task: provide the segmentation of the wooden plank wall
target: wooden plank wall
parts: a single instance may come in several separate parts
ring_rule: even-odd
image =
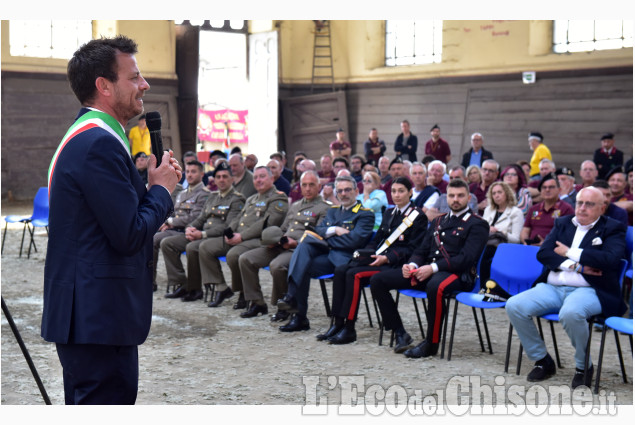
[[[557,165],[570,167],[578,174],[580,163],[593,155],[593,151],[600,146],[599,139],[603,133],[612,132],[616,135],[616,146],[625,153],[625,159],[632,157],[633,149],[633,75],[631,68],[615,70],[567,71],[538,75],[536,84],[524,85],[517,74],[475,78],[445,79],[348,85],[341,88],[346,91],[349,123],[348,135],[356,152],[363,153],[363,144],[371,127],[377,127],[380,138],[386,142],[388,154],[394,158],[394,142],[400,131],[400,120],[409,119],[411,130],[419,139],[418,158],[423,158],[424,144],[430,137],[429,130],[437,122],[441,128],[441,136],[450,143],[453,163],[460,163],[462,153],[470,149],[470,135],[478,131],[484,135],[486,148],[491,151],[502,166],[521,159],[529,160],[532,154],[526,139],[530,131],[538,131],[543,134]],[[305,88],[282,87],[286,96],[305,94]]]
[[[76,116],[80,106],[63,75],[49,74],[34,74],[2,72],[1,122],[1,161],[2,199],[29,200],[33,198],[38,188],[47,185],[47,175],[50,161],[61,139]],[[160,111],[162,118],[162,139],[165,148],[172,148],[179,159],[181,152],[178,131],[178,115],[176,111],[177,88],[172,81],[150,81],[151,89],[144,97],[146,111]],[[133,119],[126,128],[127,132],[138,120]]]

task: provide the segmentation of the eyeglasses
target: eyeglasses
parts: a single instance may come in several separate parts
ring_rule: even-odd
[[[371,179],[365,179],[361,181],[364,183],[373,183],[373,180]]]
[[[504,177],[508,176],[513,177],[518,177],[518,174],[514,173],[507,172],[509,173],[506,173]]]
[[[482,168],[482,172],[490,173],[494,173],[498,170],[492,169]]]
[[[585,208],[589,209],[594,207],[598,204],[596,202],[584,201],[576,201],[576,207],[579,208],[585,207]]]
[[[348,187],[350,188],[337,189],[336,192],[337,194],[348,193],[352,192],[355,189]]]

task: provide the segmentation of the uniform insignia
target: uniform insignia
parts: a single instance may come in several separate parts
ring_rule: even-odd
[[[255,217],[260,217],[261,213],[260,211],[257,211],[255,215],[257,216]]]
[[[266,205],[266,202],[264,201],[262,201],[255,204],[256,207],[261,207]]]
[[[465,229],[462,227],[457,227],[457,231],[461,231]]]
[[[466,213],[462,220],[462,221],[466,222],[469,218],[471,215],[471,213],[467,212],[469,213]]]
[[[561,211],[559,209],[555,210],[552,214],[552,218],[557,218],[561,216]]]
[[[402,233],[399,237],[400,242],[401,241],[404,241],[404,236]]]
[[[354,213],[357,213],[361,207],[362,206],[361,203],[359,203],[353,207],[351,211]]]

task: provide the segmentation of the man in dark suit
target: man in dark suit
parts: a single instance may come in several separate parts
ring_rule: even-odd
[[[400,269],[381,272],[371,277],[370,282],[372,293],[379,306],[385,329],[394,330],[396,337],[396,345],[394,351],[413,358],[428,357],[436,354],[438,350],[440,333],[445,315],[444,295],[456,291],[468,291],[472,289],[476,271],[476,264],[487,242],[490,227],[485,220],[471,213],[468,204],[470,195],[467,183],[460,179],[454,179],[447,186],[447,197],[451,212],[434,219],[428,228],[423,240],[406,263]],[[426,339],[414,348],[407,349],[413,339],[405,331],[395,303],[389,290],[408,288],[426,291],[429,300],[427,315],[428,328]]]
[[[143,183],[133,163],[123,128],[129,120],[143,112],[142,97],[149,86],[139,72],[134,55],[138,50],[135,42],[123,36],[114,38],[93,40],[80,47],[68,64],[68,77],[73,91],[83,106],[76,121],[67,132],[54,156],[49,170],[50,228],[44,279],[44,304],[41,331],[43,339],[55,343],[62,367],[66,404],[135,404],[138,384],[138,345],[144,342],[150,329],[152,308],[152,239],[156,231],[169,215],[173,207],[170,194],[181,177],[181,168],[169,152],[163,154],[161,166],[157,168],[155,155],[150,156],[148,168],[148,189]]]
[[[476,133],[472,134],[471,139],[471,146],[470,150],[463,154],[461,165],[467,169],[471,165],[476,165],[480,168],[484,160],[493,159],[493,154],[489,151],[483,148],[483,144],[484,138],[481,133]]]
[[[517,332],[529,359],[535,362],[535,366],[526,379],[531,382],[542,381],[555,374],[555,365],[533,322],[533,317],[559,311],[559,318],[575,349],[576,371],[571,384],[573,389],[584,384],[589,388],[594,370],[590,358],[586,377],[584,376],[586,343],[589,335],[587,319],[595,315],[621,316],[627,308],[622,298],[619,282],[620,274],[620,261],[625,251],[625,225],[601,215],[604,209],[604,198],[602,192],[592,186],[583,189],[577,194],[575,214],[556,219],[554,227],[540,247],[536,258],[544,265],[543,273],[537,280],[538,284],[531,289],[511,297],[506,304],[506,310],[510,320]]]
[[[372,234],[375,218],[374,213],[363,207],[356,199],[358,192],[355,180],[349,176],[343,176],[335,178],[335,190],[341,205],[331,207],[328,211],[325,218],[319,223],[313,235],[305,233],[290,260],[288,278],[288,290],[284,297],[278,301],[277,306],[279,310],[284,310],[296,313],[286,325],[280,327],[281,332],[290,332],[301,331],[311,329],[307,317],[310,278],[332,273],[336,267],[347,263],[356,249],[361,248],[368,242]]]

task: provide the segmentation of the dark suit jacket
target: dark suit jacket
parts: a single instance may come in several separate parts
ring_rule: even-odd
[[[366,245],[372,235],[375,220],[375,216],[372,211],[362,207],[359,201],[351,209],[346,210],[339,206],[333,206],[328,210],[325,218],[320,222],[316,228],[316,233],[323,237],[326,237],[326,232],[330,226],[339,226],[347,229],[351,232],[340,236],[330,236],[326,240],[330,248],[328,257],[331,263],[337,266],[347,263],[352,256],[354,251]]]
[[[473,148],[470,148],[467,152],[463,154],[461,165],[465,168],[466,168],[470,165],[470,161],[471,155],[473,151]],[[483,148],[481,148],[482,152],[481,156],[481,160],[479,166],[481,166],[484,160],[493,159],[493,154],[489,151]]]
[[[411,226],[406,229],[399,238],[392,243],[382,254],[387,256],[390,266],[395,267],[401,266],[410,256],[415,248],[421,244],[427,228],[428,222],[427,217],[420,208],[417,208],[419,214]],[[370,249],[377,250],[383,243],[399,226],[403,221],[404,216],[397,217],[395,213],[395,206],[384,212],[380,226],[374,238],[367,244],[366,249]],[[410,207],[415,207],[414,203],[410,202]]]
[[[426,232],[423,242],[413,253],[408,262],[415,262],[419,267],[433,262],[437,264],[439,271],[446,271],[460,276],[464,272],[468,271],[472,266],[476,265],[485,246],[489,235],[489,226],[486,221],[468,211],[457,218],[449,219],[449,213],[434,219]],[[436,241],[437,236],[444,249],[440,249]]]
[[[173,206],[170,194],[162,186],[153,186],[147,191],[126,149],[111,133],[97,126],[77,135],[69,141],[58,157],[50,188],[50,228],[44,276],[44,304],[41,333],[45,340],[58,343],[121,345],[138,345],[144,342],[150,329],[152,309],[152,244],[153,236],[172,210]],[[81,109],[80,116],[89,110]]]
[[[396,139],[394,148],[396,152],[401,152],[402,160],[404,155],[408,155],[407,159],[414,163],[417,160],[416,153],[418,145],[418,141],[417,136],[411,133],[406,144],[404,144],[404,136],[401,132]],[[410,144],[411,148],[406,147]],[[396,155],[399,156],[399,154]]]
[[[601,304],[603,314],[607,316],[621,316],[626,310],[626,305],[622,299],[619,281],[621,268],[620,261],[624,256],[625,248],[625,226],[614,220],[601,215],[595,226],[587,232],[580,245],[582,252],[580,263],[584,266],[590,266],[602,270],[602,276],[594,276],[583,274],[584,279],[594,288]],[[556,240],[567,246],[571,246],[576,231],[576,227],[572,222],[573,215],[556,219],[553,229],[548,235],[537,253],[537,259],[544,265],[543,272],[536,282],[546,282],[549,271],[556,271],[561,263],[568,258],[555,254]],[[594,246],[593,240],[597,241]]]

